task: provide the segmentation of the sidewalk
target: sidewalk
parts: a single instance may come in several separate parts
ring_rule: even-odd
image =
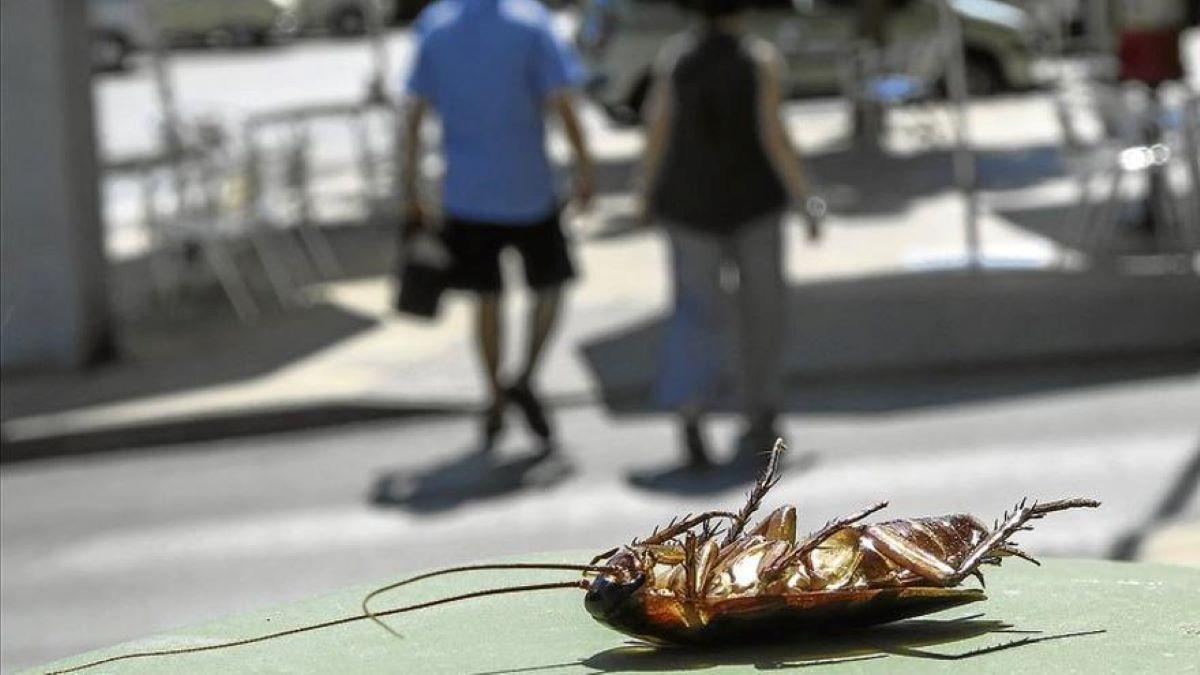
[[[872,159],[827,146],[838,133],[839,110],[826,103],[798,104],[791,115],[815,176],[834,203],[826,237],[817,246],[802,240],[798,226],[788,228],[787,251],[794,306],[787,362],[790,381],[829,381],[1069,362],[1117,362],[1147,369],[1196,369],[1200,343],[1200,314],[1180,310],[1200,306],[1200,279],[1193,275],[1122,275],[1057,267],[1063,228],[1046,228],[1044,211],[1065,210],[1071,197],[1041,96],[985,103],[973,113],[994,136],[979,141],[983,210],[979,221],[984,258],[996,267],[977,274],[945,268],[962,255],[961,200],[946,184],[950,159],[943,149]],[[212,438],[411,414],[461,414],[474,410],[479,398],[474,349],[469,339],[470,307],[463,298],[449,297],[438,320],[424,324],[390,312],[390,234],[363,228],[342,228],[338,235],[356,277],[311,288],[309,309],[267,316],[247,327],[221,314],[190,322],[132,325],[124,333],[125,360],[87,373],[4,377],[4,460]],[[582,278],[571,291],[562,328],[542,371],[543,388],[559,405],[606,401],[613,409],[636,412],[650,407],[643,395],[654,372],[657,324],[668,307],[664,252],[659,233],[631,226],[628,178],[637,148],[636,137],[615,135],[600,150],[601,195],[594,214],[576,222]],[[510,350],[521,348],[519,313],[510,310]],[[995,120],[1016,115],[1041,121],[1017,131]],[[1023,213],[1041,208],[1038,227],[1022,226]]]

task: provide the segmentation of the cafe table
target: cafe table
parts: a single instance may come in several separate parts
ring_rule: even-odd
[[[582,590],[568,588],[473,599],[386,618],[398,636],[365,619],[229,649],[115,661],[78,672],[93,673],[419,673],[528,674],[688,672],[725,673],[812,669],[820,673],[1136,673],[1200,673],[1200,569],[1136,563],[1048,559],[1039,567],[1017,559],[986,571],[987,600],[885,626],[831,634],[803,634],[768,643],[716,648],[656,648],[605,628],[584,612]],[[28,672],[49,672],[131,652],[211,645],[360,614],[360,599],[375,586],[363,585],[303,601],[169,631],[34,668]],[[493,587],[578,579],[576,572],[508,570],[457,574],[432,579],[378,596],[372,606],[377,610]],[[577,551],[522,556],[519,561],[586,563],[593,554]]]

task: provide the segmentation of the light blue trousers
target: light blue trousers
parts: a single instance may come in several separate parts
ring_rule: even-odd
[[[738,346],[741,402],[747,416],[778,412],[783,390],[781,351],[783,334],[786,327],[786,308],[781,221],[779,213],[748,223],[729,236],[712,235],[675,225],[666,225],[674,289],[674,311],[668,322],[661,358],[662,367],[657,394],[659,403],[670,408],[704,411],[717,400],[726,355],[733,351],[727,348],[727,329],[731,326]],[[722,269],[727,279],[736,278],[736,288],[730,294],[722,284]]]

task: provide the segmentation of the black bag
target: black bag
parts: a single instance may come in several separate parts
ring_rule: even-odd
[[[445,246],[435,234],[426,229],[419,229],[413,235],[401,237],[401,252],[398,278],[399,286],[395,300],[395,308],[398,312],[429,319],[437,316],[440,298],[448,283],[451,258]]]

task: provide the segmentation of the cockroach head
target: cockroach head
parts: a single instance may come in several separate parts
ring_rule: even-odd
[[[614,617],[623,614],[629,604],[635,602],[633,594],[646,583],[645,573],[638,573],[631,578],[625,579],[620,576],[601,575],[592,580],[584,599],[585,610],[598,621],[605,624],[611,624]]]
[[[605,564],[612,570],[599,575],[593,579],[588,588],[584,601],[585,609],[598,621],[608,624],[613,616],[620,614],[625,606],[630,602],[637,590],[646,583],[646,575],[637,555],[627,547],[622,547]]]

